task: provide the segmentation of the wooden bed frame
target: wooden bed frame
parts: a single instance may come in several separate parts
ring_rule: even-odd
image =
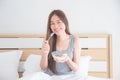
[[[111,35],[109,34],[78,34],[76,35],[80,38],[106,38],[106,48],[89,48],[85,47],[87,48],[82,48],[81,51],[81,55],[90,55],[92,58],[91,62],[92,61],[106,61],[107,63],[107,68],[106,72],[99,72],[89,71],[89,75],[98,77],[111,78],[112,76],[112,65],[111,61],[112,63],[111,59],[112,61],[111,54]],[[23,54],[21,58],[21,61],[25,61],[28,56],[32,53],[36,54],[40,54],[41,52],[41,48],[0,48],[1,53],[2,51],[17,50],[23,50]],[[0,38],[43,38],[46,36],[43,34],[0,34]],[[22,76],[22,72],[19,72],[19,75]]]

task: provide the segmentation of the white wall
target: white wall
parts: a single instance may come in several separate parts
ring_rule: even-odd
[[[119,37],[120,31],[119,33],[120,27],[120,1],[118,0],[52,0],[50,3],[50,0],[0,0],[0,33],[44,33],[46,32],[46,28],[48,15],[53,9],[60,9],[64,10],[67,15],[69,21],[71,32],[76,34],[77,33],[108,33],[112,34],[113,38],[113,61],[113,75],[115,80],[120,80],[119,73],[120,75],[120,68],[119,70],[120,64],[120,49],[119,51],[120,43],[120,35]]]

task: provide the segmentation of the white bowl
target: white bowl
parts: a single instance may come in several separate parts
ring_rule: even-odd
[[[52,52],[52,54],[53,58],[59,60],[63,60],[67,57],[67,53],[62,52],[64,53],[61,52],[56,51]]]

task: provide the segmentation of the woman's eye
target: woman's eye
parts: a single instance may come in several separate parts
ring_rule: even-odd
[[[54,23],[50,23],[50,25],[54,25]]]
[[[59,22],[61,21],[57,22],[58,24],[62,22]]]

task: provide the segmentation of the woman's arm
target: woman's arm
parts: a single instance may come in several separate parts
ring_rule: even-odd
[[[79,44],[80,46],[79,42],[79,38],[77,37],[75,37],[74,47],[73,56],[73,60],[71,60],[68,56],[67,63],[72,70],[73,71],[77,71],[79,67],[80,53],[81,50]]]
[[[41,55],[41,59],[40,66],[43,71],[45,71],[47,69],[48,65],[48,56],[47,55],[43,55],[43,52]]]
[[[49,43],[48,45],[48,41],[44,41],[42,46],[42,50],[40,51],[42,51],[40,64],[41,69],[44,71],[47,69],[48,65],[48,56],[50,48]]]

